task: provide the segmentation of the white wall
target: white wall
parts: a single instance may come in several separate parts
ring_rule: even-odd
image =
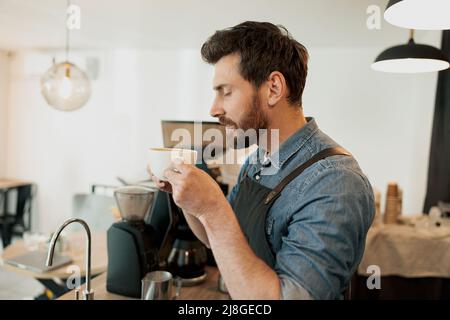
[[[6,173],[5,171],[6,167],[6,146],[7,140],[6,136],[7,132],[7,112],[9,88],[9,58],[7,52],[3,51],[0,51],[0,177],[4,177]]]
[[[145,151],[147,147],[161,144],[160,119],[209,119],[208,112],[213,93],[211,89],[212,69],[201,61],[198,50],[129,50],[73,52],[72,57],[82,65],[86,56],[94,56],[100,58],[100,76],[93,84],[91,101],[82,109],[71,113],[59,112],[46,105],[39,92],[39,76],[48,67],[52,52],[22,51],[13,56],[10,89],[8,148],[6,172],[8,176],[33,180],[39,185],[38,210],[40,230],[46,231],[55,227],[70,215],[72,195],[77,192],[87,192],[92,183],[116,183],[115,176],[133,179],[145,178]],[[316,117],[320,127],[353,153],[373,184],[384,192],[388,181],[395,180],[404,188],[404,210],[406,214],[420,213],[424,197],[436,80],[436,74],[418,75],[397,75],[377,73],[368,67],[382,47],[314,47],[310,49],[311,60],[304,100],[305,113]],[[438,42],[439,35],[433,35],[431,41]]]

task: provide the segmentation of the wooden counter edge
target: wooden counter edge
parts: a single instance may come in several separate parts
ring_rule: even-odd
[[[180,294],[177,300],[229,300],[229,295],[218,291],[218,279],[219,273],[217,268],[213,267],[206,267],[207,277],[205,281],[198,285],[190,287],[185,287],[181,288]],[[94,300],[137,300],[139,299],[132,298],[106,291],[106,284],[107,274],[106,272],[99,275],[91,280],[91,287],[94,291]],[[73,290],[72,290],[58,298],[58,300],[74,300],[75,294]],[[82,296],[82,291],[86,287],[83,285],[80,289],[80,299]]]

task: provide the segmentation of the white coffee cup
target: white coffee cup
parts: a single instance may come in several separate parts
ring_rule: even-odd
[[[194,165],[197,160],[197,151],[188,149],[166,148],[150,148],[148,154],[148,164],[151,171],[154,176],[163,181],[167,181],[167,179],[164,175],[164,171],[173,167],[173,160],[178,159],[182,160],[186,164],[190,164]]]

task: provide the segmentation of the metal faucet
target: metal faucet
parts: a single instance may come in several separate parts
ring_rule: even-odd
[[[76,222],[80,223],[84,228],[86,232],[87,236],[86,243],[86,287],[83,293],[83,300],[94,300],[94,292],[91,288],[90,280],[91,276],[91,234],[90,229],[88,225],[84,220],[76,218],[67,220],[63,223],[53,235],[49,247],[46,263],[47,267],[52,265],[53,263],[54,249],[58,238],[63,229],[70,224]],[[78,299],[78,289],[75,293],[77,301]]]

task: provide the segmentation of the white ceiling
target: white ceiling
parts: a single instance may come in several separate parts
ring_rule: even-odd
[[[206,38],[216,30],[233,25],[246,20],[262,20],[285,25],[298,40],[307,46],[386,46],[406,42],[407,31],[390,25],[382,19],[382,30],[368,30],[366,26],[367,15],[366,10],[369,5],[379,5],[383,11],[388,0],[225,0],[71,0],[81,7],[81,30],[71,31],[71,48],[115,48],[122,47],[145,48],[199,48]],[[64,26],[66,0],[0,0],[0,48],[11,50],[27,48],[60,48],[64,46],[65,33]],[[423,31],[416,34],[416,39],[427,38],[427,33],[436,31]]]

